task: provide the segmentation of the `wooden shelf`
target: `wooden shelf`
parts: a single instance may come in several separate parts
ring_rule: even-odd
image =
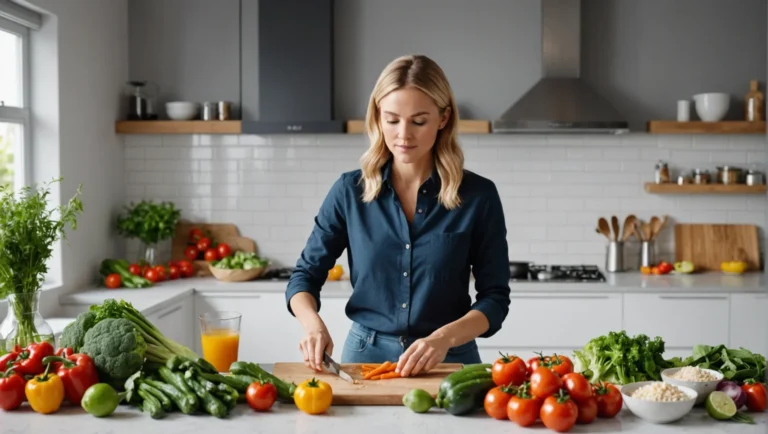
[[[757,122],[739,121],[706,122],[698,121],[682,122],[672,121],[650,121],[648,124],[648,132],[655,134],[766,134],[766,121],[761,121]]]
[[[688,184],[680,185],[673,183],[668,183],[658,184],[651,182],[645,184],[646,192],[654,194],[765,194],[767,190],[766,185],[761,185],[751,186],[744,184],[725,185],[721,184]]]
[[[241,121],[237,120],[231,121],[204,121],[200,120],[184,121],[156,120],[154,121],[120,121],[116,122],[116,132],[119,134],[241,134]]]
[[[490,122],[486,120],[460,120],[459,123],[458,133],[463,134],[490,134]],[[346,124],[346,129],[348,134],[361,134],[365,132],[365,120],[349,120]]]

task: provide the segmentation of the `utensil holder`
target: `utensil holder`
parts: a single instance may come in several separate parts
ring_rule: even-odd
[[[624,243],[620,241],[610,241],[606,248],[606,261],[605,268],[607,272],[620,272],[624,270]]]
[[[642,241],[641,246],[640,257],[641,267],[652,267],[655,263],[655,246],[653,241]]]

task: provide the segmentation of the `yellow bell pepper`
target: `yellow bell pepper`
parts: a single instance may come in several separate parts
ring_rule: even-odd
[[[297,387],[294,393],[294,400],[297,407],[305,413],[314,415],[323,413],[331,406],[332,400],[332,387],[327,383],[313,378],[310,380],[306,380]]]
[[[747,267],[747,263],[743,261],[726,261],[721,263],[721,270],[728,273],[735,273],[739,274],[745,272]]]
[[[31,379],[26,383],[25,390],[25,395],[33,410],[42,414],[49,414],[58,411],[63,400],[65,392],[62,380],[54,373],[49,373],[48,370],[51,365],[49,364],[44,373]]]

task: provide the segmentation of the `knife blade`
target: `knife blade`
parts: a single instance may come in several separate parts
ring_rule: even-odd
[[[342,379],[346,381],[351,383],[356,384],[356,381],[347,373],[341,369],[340,365],[333,360],[328,354],[324,352],[323,360],[323,364],[328,371],[339,376]]]

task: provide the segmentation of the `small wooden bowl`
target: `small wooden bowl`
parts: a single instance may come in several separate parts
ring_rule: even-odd
[[[216,268],[209,263],[209,270],[214,277],[219,280],[229,282],[240,282],[249,281],[257,278],[265,272],[267,268],[266,266],[262,267],[254,268],[247,270],[236,270]]]

